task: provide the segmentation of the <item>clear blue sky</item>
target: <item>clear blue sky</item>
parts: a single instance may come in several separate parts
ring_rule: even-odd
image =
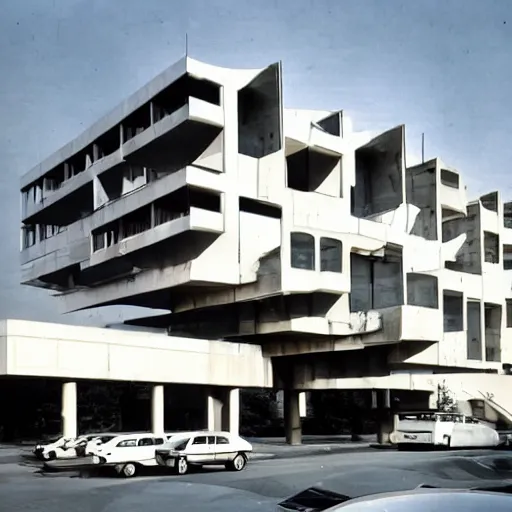
[[[39,161],[70,140],[112,107],[184,54],[185,32],[189,34],[189,52],[193,58],[228,67],[261,67],[278,60],[283,60],[285,106],[318,109],[344,109],[353,117],[356,129],[381,130],[403,123],[407,124],[407,152],[418,156],[422,130],[426,135],[426,158],[438,156],[462,171],[471,196],[501,188],[505,199],[511,199],[512,125],[512,0],[189,0],[185,2],[158,0],[3,0],[0,21],[0,110],[3,132],[0,141],[0,208],[2,212],[0,255],[0,317],[17,317],[50,320],[99,322],[95,313],[58,318],[56,301],[48,298],[46,292],[19,286],[19,177]],[[108,321],[120,315],[112,308]]]

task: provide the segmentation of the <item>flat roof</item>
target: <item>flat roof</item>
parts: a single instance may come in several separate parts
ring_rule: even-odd
[[[187,57],[183,57],[136,91],[88,128],[77,137],[52,154],[23,175],[21,179],[21,189],[24,189],[49,171],[92,143],[96,139],[115,126],[133,112],[149,101],[157,94],[170,85],[181,76],[187,72]]]

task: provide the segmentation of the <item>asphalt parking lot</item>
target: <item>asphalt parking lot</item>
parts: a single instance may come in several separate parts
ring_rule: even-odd
[[[192,512],[199,511],[274,511],[279,501],[314,484],[339,492],[355,496],[369,493],[413,488],[423,483],[445,487],[468,487],[512,482],[512,454],[508,452],[485,451],[435,452],[364,451],[252,461],[244,471],[236,473],[214,468],[183,476],[166,475],[156,469],[134,479],[124,479],[105,474],[99,475],[85,471],[42,472],[40,464],[28,458],[0,464],[0,511],[5,512],[15,511],[76,512],[152,511],[172,510]]]

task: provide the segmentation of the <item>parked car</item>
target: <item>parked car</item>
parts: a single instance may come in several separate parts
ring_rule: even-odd
[[[85,455],[86,446],[90,443],[99,443],[104,442],[113,436],[110,434],[94,433],[92,434],[88,434],[74,438],[69,438],[61,437],[52,439],[46,444],[37,444],[33,451],[38,458],[43,460],[68,459]]]
[[[111,439],[104,443],[99,444],[91,443],[87,445],[86,455],[92,456],[92,464],[100,466],[109,466],[114,467],[117,473],[126,477],[134,477],[140,466],[153,466],[157,465],[155,454],[155,448],[164,444],[167,440],[167,435],[156,435],[148,433],[138,433],[136,434],[130,434],[114,435]]]
[[[252,445],[240,437],[227,432],[207,432],[203,431],[176,435],[164,445],[156,449],[156,460],[158,464],[172,469],[179,474],[184,474],[188,472],[191,466],[200,467],[204,465],[224,465],[227,470],[240,471],[245,468],[248,460],[248,455],[252,450]]]
[[[500,437],[497,431],[476,418],[456,413],[446,413],[428,411],[424,412],[406,413],[399,414],[399,421],[397,430],[394,435],[399,449],[414,445],[426,445],[450,448],[468,448],[497,447],[500,443]]]

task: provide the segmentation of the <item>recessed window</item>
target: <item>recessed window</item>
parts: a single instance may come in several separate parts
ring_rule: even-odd
[[[341,241],[335,239],[322,237],[320,242],[321,271],[325,271],[341,273],[342,271],[342,245]]]
[[[500,254],[500,248],[499,235],[491,232],[484,231],[484,261],[488,263],[498,264],[500,261],[499,252]]]
[[[506,299],[506,327],[508,328],[512,328],[512,299]]]
[[[309,234],[295,232],[291,234],[291,264],[292,268],[308,270],[315,270],[315,241],[313,236]]]
[[[441,169],[441,174],[440,172],[441,179],[441,183],[444,185],[454,188],[459,188],[459,178],[458,174],[451,171],[445,169]]]

